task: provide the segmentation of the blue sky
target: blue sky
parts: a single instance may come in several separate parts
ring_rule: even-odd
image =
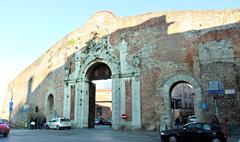
[[[98,11],[105,10],[109,10],[118,16],[127,16],[136,15],[148,12],[155,11],[189,10],[221,9],[227,9],[240,8],[240,0],[154,0],[150,1],[144,0],[69,0],[40,0],[36,1],[32,0],[8,0],[4,1],[1,1],[0,8],[0,45],[1,49],[0,64],[0,104],[2,100],[2,97],[5,93],[7,84],[16,77],[19,73],[36,59],[46,52],[51,46],[62,38],[68,33],[84,25],[87,20]]]

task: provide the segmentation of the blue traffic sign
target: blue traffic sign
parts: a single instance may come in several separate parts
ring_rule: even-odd
[[[203,101],[200,105],[200,108],[204,111],[208,109],[208,104],[204,102]]]
[[[223,95],[224,94],[224,90],[223,83],[220,81],[209,81],[208,84],[208,94],[213,95]]]

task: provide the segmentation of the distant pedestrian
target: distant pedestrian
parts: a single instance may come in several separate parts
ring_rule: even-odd
[[[46,125],[46,118],[44,118],[42,122],[42,127],[45,128],[47,127],[45,127]]]
[[[177,128],[180,128],[181,121],[179,117],[178,116],[175,120],[175,124]]]
[[[228,137],[230,137],[231,136],[229,132],[228,123],[227,117],[226,119],[225,117],[222,124],[222,128],[225,133],[227,136]]]
[[[184,115],[182,121],[183,125],[187,124],[188,122],[188,116],[186,115]]]
[[[28,127],[28,124],[26,120],[24,124],[25,129],[29,128]]]
[[[213,115],[211,124],[212,126],[211,130],[212,129],[213,130],[217,130],[221,129],[221,127],[218,119],[217,116]]]
[[[31,125],[31,129],[35,129],[35,125],[36,123],[32,120],[30,124]]]

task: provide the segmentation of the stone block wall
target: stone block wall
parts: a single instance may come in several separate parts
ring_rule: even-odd
[[[31,103],[39,106],[41,111],[46,112],[47,95],[54,94],[56,115],[63,115],[64,86],[68,84],[64,83],[68,77],[74,78],[71,72],[83,64],[85,60],[81,59],[89,57],[94,58],[96,55],[90,55],[76,59],[75,52],[87,50],[86,45],[91,39],[90,33],[99,32],[101,37],[108,36],[109,46],[109,52],[113,53],[115,60],[121,61],[118,66],[124,66],[122,71],[129,74],[131,70],[130,66],[134,66],[134,58],[138,56],[140,63],[136,65],[139,71],[140,81],[141,119],[142,128],[148,130],[157,129],[159,123],[171,121],[167,120],[169,113],[169,101],[170,88],[176,83],[183,81],[194,84],[198,84],[196,90],[199,96],[196,97],[197,103],[195,107],[199,108],[198,104],[204,101],[209,104],[209,109],[205,111],[198,110],[205,121],[209,121],[209,116],[215,113],[215,105],[212,97],[208,95],[207,88],[208,81],[216,80],[222,81],[225,89],[236,89],[235,95],[228,95],[220,96],[217,101],[221,117],[221,120],[226,117],[231,121],[240,121],[239,108],[240,103],[239,96],[239,82],[240,74],[239,70],[240,62],[240,26],[239,22],[240,16],[240,10],[225,10],[221,11],[185,11],[154,13],[150,13],[137,16],[123,17],[123,18],[114,16],[111,12],[99,12],[89,20],[85,26],[70,33],[26,69],[10,83],[13,91],[15,104],[14,114],[18,113],[23,105],[27,103]],[[8,103],[9,98],[6,99],[4,110],[7,110]],[[102,22],[98,23],[99,16],[103,18]],[[125,75],[120,72],[119,79]],[[124,41],[127,46],[120,45]],[[74,64],[80,59],[80,64]],[[95,57],[94,61],[101,60]],[[127,105],[130,110],[132,105]],[[113,67],[116,70],[121,67]],[[113,92],[119,92],[114,89]],[[89,54],[93,54],[92,50]],[[127,88],[130,90],[135,88]],[[77,80],[72,80],[72,83]]]

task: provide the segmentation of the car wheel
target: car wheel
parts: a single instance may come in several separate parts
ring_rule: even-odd
[[[2,135],[5,137],[6,137],[9,135],[7,134]]]
[[[177,140],[176,136],[173,135],[169,137],[168,140],[170,142],[177,142]]]
[[[213,141],[211,142],[219,142],[221,141],[217,138],[215,138],[211,140]]]
[[[61,128],[57,125],[56,128],[58,130]]]

